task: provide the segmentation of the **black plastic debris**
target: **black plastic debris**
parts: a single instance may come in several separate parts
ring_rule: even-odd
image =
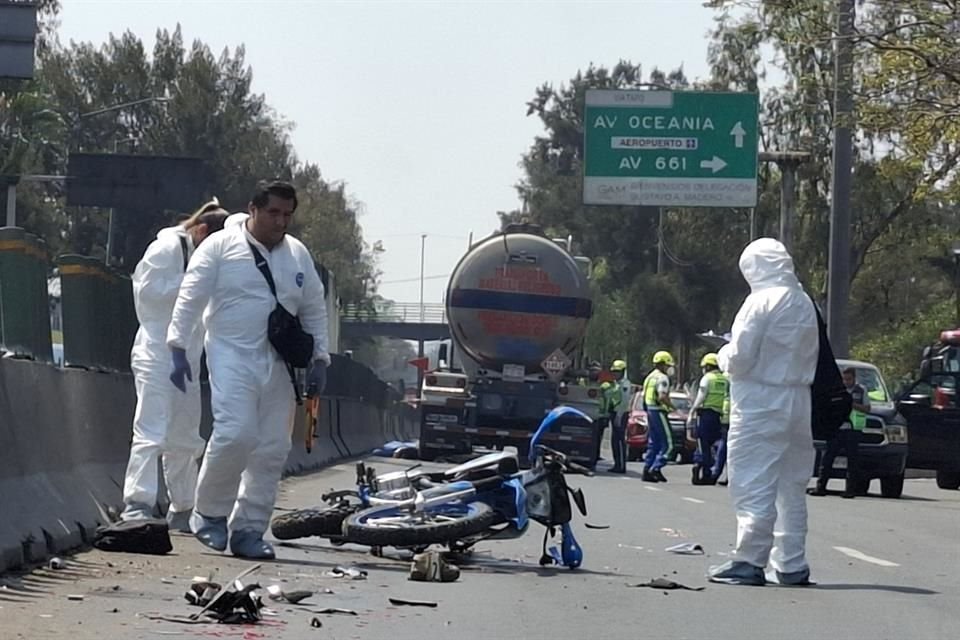
[[[356,611],[350,609],[340,608],[324,608],[324,609],[312,611],[314,613],[324,615],[341,615],[356,616],[358,615]]]
[[[278,585],[270,585],[266,590],[270,599],[276,601],[281,601],[293,604],[297,604],[309,598],[314,595],[314,591],[304,590],[285,591]]]
[[[310,626],[313,628],[322,628],[322,622],[316,617],[311,618]]]
[[[107,551],[161,555],[168,553],[173,550],[167,522],[163,519],[150,519],[148,520],[119,521],[97,529],[93,547],[103,551]]]
[[[589,529],[600,530],[606,530],[612,527],[609,525],[601,525],[589,523],[584,523],[584,526]]]
[[[634,588],[640,588],[642,587],[665,590],[679,590],[702,591],[706,588],[704,587],[690,587],[674,581],[664,578],[657,578],[645,583],[631,584],[626,586]]]
[[[243,623],[255,623],[261,620],[263,604],[257,592],[260,587],[257,583],[245,585],[241,582],[243,578],[260,569],[261,565],[257,564],[247,569],[230,582],[228,586],[223,588],[216,584],[203,579],[195,580],[186,596],[191,601],[190,593],[195,594],[197,606],[202,606],[202,610],[191,615],[189,619],[196,620],[203,615],[222,623],[232,624]]]
[[[405,606],[420,607],[435,608],[439,605],[437,602],[429,601],[424,601],[410,600],[395,598],[389,598],[390,603],[395,606]]]

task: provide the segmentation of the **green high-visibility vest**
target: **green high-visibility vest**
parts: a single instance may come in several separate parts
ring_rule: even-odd
[[[723,411],[724,402],[729,393],[729,383],[725,376],[718,372],[712,371],[704,375],[707,380],[707,393],[706,398],[703,404],[703,408],[712,410],[722,415]]]
[[[861,431],[865,429],[866,425],[867,414],[856,410],[852,410],[850,416],[850,421],[851,425],[854,430]]]
[[[648,409],[668,410],[668,407],[660,405],[659,396],[656,388],[661,379],[667,377],[663,373],[655,369],[646,378],[643,385],[644,393],[644,401]]]

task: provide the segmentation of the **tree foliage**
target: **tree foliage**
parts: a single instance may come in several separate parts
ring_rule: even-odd
[[[748,212],[716,209],[664,209],[660,225],[656,209],[582,206],[583,97],[587,88],[649,89],[654,88],[759,91],[761,95],[761,147],[770,151],[808,151],[811,159],[799,167],[793,253],[806,288],[821,299],[826,294],[832,153],[835,18],[832,0],[774,0],[751,2],[711,1],[717,17],[709,48],[710,77],[693,84],[679,69],[668,74],[655,70],[644,78],[639,65],[622,60],[610,68],[590,66],[559,87],[539,86],[527,108],[545,127],[522,160],[525,176],[518,189],[527,205],[526,217],[557,234],[573,233],[582,252],[604,268],[596,280],[599,302],[587,345],[609,358],[611,348],[640,360],[659,347],[702,352],[692,335],[710,329],[726,329],[747,289],[737,270],[738,255],[750,237]],[[952,262],[945,259],[958,227],[953,195],[957,157],[953,113],[959,86],[949,90],[954,66],[960,67],[957,2],[862,2],[855,40],[856,145],[851,213],[851,329],[856,353],[881,354],[872,345],[901,345],[884,351],[883,364],[898,372],[908,370],[917,356],[915,327],[929,328],[928,320],[953,291]],[[761,165],[756,223],[758,236],[778,234],[781,174],[776,165]],[[661,271],[657,273],[657,242],[662,246]],[[520,215],[500,216],[505,223]],[[778,83],[767,64],[776,67]]]
[[[301,194],[296,230],[321,262],[334,271],[342,299],[357,303],[376,291],[376,253],[364,243],[358,219],[363,207],[346,193],[346,184],[324,181],[318,166],[299,161],[288,138],[292,125],[275,113],[264,96],[252,91],[253,71],[246,60],[243,46],[216,55],[201,41],[185,44],[180,28],[158,30],[152,51],[134,34],[111,35],[105,43],[59,43],[53,30],[58,3],[49,1],[41,6],[47,27],[47,45],[40,49],[37,78],[30,83],[0,87],[0,174],[65,174],[70,152],[125,153],[203,158],[209,170],[207,191],[232,211],[245,210],[257,180],[277,178],[293,180]],[[47,240],[54,251],[104,256],[107,213],[93,208],[66,208],[62,184],[44,185],[24,182],[18,192],[19,223]],[[147,206],[138,211],[116,211],[116,258],[131,270],[158,229],[171,223],[178,212],[155,210]],[[142,103],[98,113],[102,109],[137,101]]]

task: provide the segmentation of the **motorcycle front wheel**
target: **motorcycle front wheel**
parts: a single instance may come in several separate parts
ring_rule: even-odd
[[[277,540],[290,540],[314,536],[325,537],[338,537],[342,535],[343,522],[346,517],[357,510],[357,507],[349,505],[337,505],[322,509],[303,509],[291,511],[278,516],[273,519],[271,525],[271,532]]]
[[[496,514],[488,504],[475,502],[465,505],[451,504],[422,513],[414,513],[391,506],[378,506],[349,515],[343,522],[343,534],[347,541],[368,546],[419,547],[434,544],[445,544],[484,532],[496,522]]]

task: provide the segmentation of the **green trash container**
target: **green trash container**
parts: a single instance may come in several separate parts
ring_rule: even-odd
[[[49,300],[47,294],[47,275],[48,255],[45,242],[38,237],[31,234],[27,234],[28,243],[27,254],[29,261],[31,285],[32,351],[35,360],[46,362],[52,362],[52,345],[50,327]]]
[[[64,365],[72,367],[99,368],[95,351],[96,347],[95,324],[97,320],[95,313],[97,283],[100,279],[98,265],[92,264],[97,262],[87,257],[73,254],[67,254],[59,257],[57,261],[61,280],[61,307]]]
[[[32,357],[34,345],[32,319],[32,302],[30,257],[28,255],[29,242],[23,229],[16,227],[2,227],[0,231],[0,348],[19,357]]]
[[[129,276],[118,272],[115,294],[116,315],[120,323],[118,334],[119,339],[117,343],[118,350],[117,359],[119,369],[123,371],[129,371],[130,354],[138,327],[138,323],[134,307],[132,282]]]

